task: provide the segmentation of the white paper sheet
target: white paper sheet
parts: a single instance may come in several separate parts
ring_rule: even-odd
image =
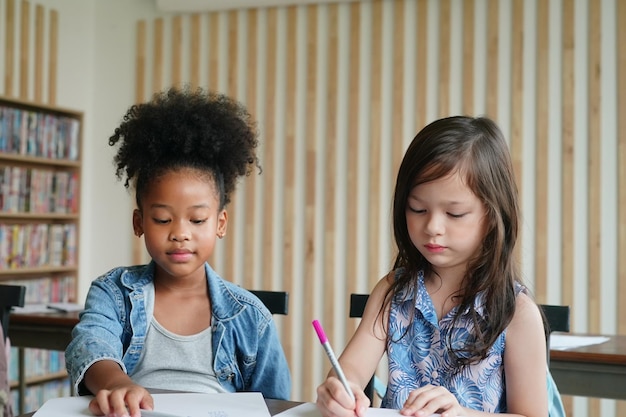
[[[314,403],[304,403],[275,415],[274,417],[321,417],[321,414]],[[366,414],[367,417],[381,417],[400,416],[399,410],[379,408],[369,408]],[[433,414],[429,417],[435,417],[440,416],[440,414]]]
[[[550,349],[555,350],[564,350],[585,346],[604,343],[610,339],[608,337],[600,336],[583,336],[563,334],[550,334]]]
[[[168,393],[166,394],[152,394],[156,411],[176,415],[182,417],[271,417],[261,393],[231,393],[209,394],[183,393]],[[79,417],[92,416],[88,409],[89,401],[94,397],[90,396],[82,397],[64,397],[48,400],[43,405],[34,415],[34,417]]]

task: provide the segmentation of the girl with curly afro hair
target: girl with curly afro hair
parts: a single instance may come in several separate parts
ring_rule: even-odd
[[[136,236],[143,236],[151,260],[150,264],[115,268],[92,282],[80,320],[73,332],[73,339],[66,351],[67,367],[77,394],[95,394],[89,408],[94,415],[140,416],[140,409],[153,409],[153,399],[145,387],[192,392],[259,391],[267,398],[288,399],[290,394],[290,374],[271,314],[259,299],[249,292],[221,278],[208,263],[217,239],[225,236],[228,218],[226,208],[238,179],[260,169],[255,151],[258,142],[255,124],[244,106],[227,96],[201,90],[171,88],[154,96],[151,101],[130,107],[120,125],[109,139],[109,145],[119,147],[114,158],[117,178],[135,192],[136,208],[133,213],[133,228]]]

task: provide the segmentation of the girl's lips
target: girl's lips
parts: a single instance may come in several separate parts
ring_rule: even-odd
[[[191,259],[191,258],[193,254],[191,251],[185,250],[176,250],[168,253],[168,256],[175,262],[185,262]]]
[[[447,247],[439,245],[433,244],[426,244],[425,247],[428,251],[434,253],[438,253],[443,252],[446,248]]]

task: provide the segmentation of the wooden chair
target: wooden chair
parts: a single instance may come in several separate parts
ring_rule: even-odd
[[[26,287],[18,285],[0,285],[0,315],[2,328],[5,340],[8,334],[8,330],[10,313],[13,307],[24,307]]]
[[[257,296],[265,305],[272,314],[288,315],[288,308],[289,296],[288,292],[282,291],[251,290],[248,290],[253,294]]]
[[[543,316],[547,350],[547,360],[549,365],[550,351],[550,333],[554,331],[565,332],[570,332],[570,306],[539,304]],[[369,294],[350,294],[350,306],[349,317],[362,317]],[[367,385],[364,391],[370,400],[373,401],[375,391],[374,388],[376,381],[376,376],[374,375]]]

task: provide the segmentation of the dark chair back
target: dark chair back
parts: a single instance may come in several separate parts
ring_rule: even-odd
[[[350,295],[349,317],[354,318],[361,318],[363,314],[369,295],[370,294],[356,294],[354,293]],[[370,400],[371,404],[373,404],[374,398],[374,377],[373,375],[364,389],[364,393]]]
[[[282,291],[251,290],[248,290],[252,293],[258,297],[265,305],[272,314],[288,315],[288,308],[289,296],[288,292]]]
[[[554,331],[563,332],[570,332],[570,307],[561,305],[551,305],[541,304],[540,306],[545,317],[547,327],[546,331],[548,334]]]
[[[546,337],[547,357],[548,365],[550,358],[550,333],[554,331],[563,332],[570,332],[570,307],[562,305],[554,305],[540,304],[539,306],[542,312],[544,321],[544,329]]]
[[[2,328],[5,340],[8,334],[9,319],[11,311],[13,307],[24,307],[26,287],[18,285],[0,285],[0,315]]]

